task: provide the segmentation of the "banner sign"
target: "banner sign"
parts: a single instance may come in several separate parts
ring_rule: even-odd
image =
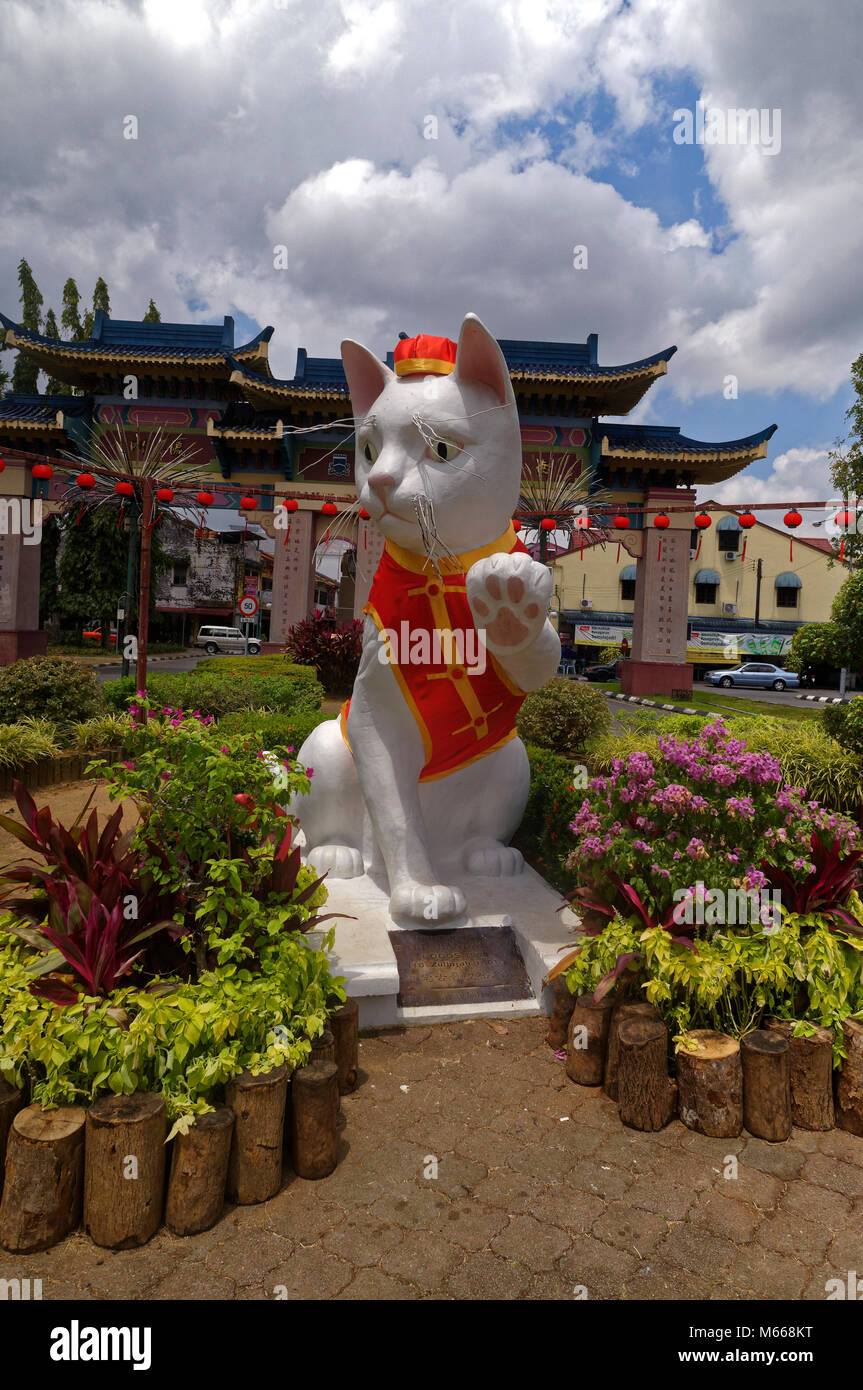
[[[687,641],[687,652],[693,661],[699,661],[699,653],[730,653],[727,660],[734,660],[738,654],[742,659],[753,656],[782,657],[791,650],[792,634],[757,632],[726,633],[714,630],[693,630]],[[572,644],[602,647],[614,645],[618,647],[624,638],[632,646],[633,630],[629,627],[591,623],[573,623]]]

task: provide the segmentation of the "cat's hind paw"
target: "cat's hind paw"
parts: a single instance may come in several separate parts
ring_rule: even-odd
[[[462,916],[466,909],[466,897],[460,888],[441,885],[408,883],[400,886],[391,895],[389,907],[391,916],[394,920],[405,919],[416,925],[431,929]]]
[[[326,873],[333,879],[349,879],[361,876],[364,872],[363,856],[357,848],[343,844],[323,844],[317,846],[308,853],[307,861],[321,875]]]
[[[477,839],[468,842],[464,849],[463,856],[465,868],[473,874],[490,876],[511,877],[521,873],[524,866],[523,856],[518,849],[493,840]]]

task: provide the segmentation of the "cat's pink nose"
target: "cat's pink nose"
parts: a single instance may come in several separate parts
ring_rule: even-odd
[[[392,488],[396,485],[396,481],[392,476],[385,474],[379,474],[369,477],[368,482],[369,487],[379,499],[384,506],[388,505],[386,494],[387,490]]]

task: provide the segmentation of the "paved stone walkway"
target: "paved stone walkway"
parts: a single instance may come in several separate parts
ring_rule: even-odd
[[[315,1184],[288,1175],[284,1191],[263,1206],[227,1210],[215,1229],[183,1240],[162,1232],[142,1250],[118,1253],[97,1249],[80,1233],[45,1254],[22,1258],[0,1254],[0,1277],[42,1277],[44,1297],[177,1299],[572,1299],[582,1287],[590,1299],[825,1299],[825,1280],[863,1269],[863,1141],[836,1131],[818,1135],[797,1131],[787,1144],[771,1145],[749,1137],[709,1141],[676,1122],[654,1136],[629,1131],[620,1124],[615,1106],[597,1090],[574,1086],[544,1041],[545,1019],[500,1022],[475,1021],[380,1034],[360,1040],[361,1087],[344,1101],[343,1157],[333,1176]]]

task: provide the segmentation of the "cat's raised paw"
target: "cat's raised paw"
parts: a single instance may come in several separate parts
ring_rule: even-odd
[[[349,879],[361,876],[364,872],[364,865],[362,855],[358,849],[344,844],[321,844],[311,850],[307,857],[308,862],[320,874],[327,873],[331,879]]]
[[[394,920],[406,919],[419,926],[433,928],[463,915],[466,909],[465,894],[457,887],[411,883],[402,885],[394,891],[390,899],[390,914]]]
[[[466,576],[466,594],[477,628],[483,630],[489,649],[502,654],[515,654],[532,645],[545,624],[552,585],[551,575],[547,567],[535,561],[525,552],[495,554],[479,561],[471,567]]]

